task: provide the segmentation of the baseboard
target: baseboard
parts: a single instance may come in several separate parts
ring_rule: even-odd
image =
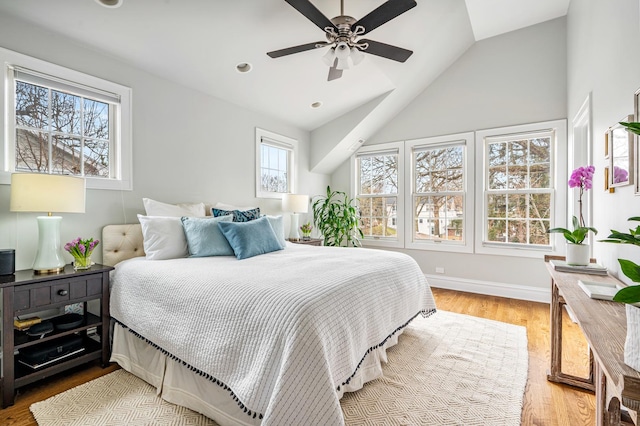
[[[512,285],[501,283],[474,280],[436,275],[425,275],[431,287],[454,290],[487,295],[530,301],[545,303],[550,303],[551,297],[550,288],[542,288],[512,284]]]

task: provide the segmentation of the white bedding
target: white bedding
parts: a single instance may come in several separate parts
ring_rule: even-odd
[[[339,401],[345,385],[356,372],[368,352],[382,345],[419,313],[428,314],[435,310],[435,303],[423,274],[413,259],[403,254],[376,250],[322,247],[288,244],[285,250],[238,261],[233,257],[212,257],[153,261],[137,258],[119,263],[112,273],[111,314],[116,320],[172,357],[181,361],[198,373],[223,387],[230,387],[229,394],[248,415],[262,419],[262,425],[305,424],[344,424]]]

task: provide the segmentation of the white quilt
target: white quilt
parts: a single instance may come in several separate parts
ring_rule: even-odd
[[[381,345],[419,313],[430,314],[435,310],[435,303],[425,278],[415,261],[405,254],[378,250],[326,247],[288,244],[285,250],[240,260],[230,256],[153,261],[137,258],[118,263],[111,276],[111,315],[118,321],[168,354],[184,362],[197,372],[230,389],[230,394],[249,415],[263,417],[262,425],[340,425],[344,422],[339,400],[342,395],[341,387],[349,381],[370,349]]]

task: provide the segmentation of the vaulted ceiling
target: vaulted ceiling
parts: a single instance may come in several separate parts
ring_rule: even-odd
[[[327,48],[312,50],[275,59],[268,57],[266,52],[325,39],[322,31],[283,0],[124,0],[121,7],[109,9],[89,0],[0,0],[0,14],[16,17],[78,41],[156,75],[244,107],[264,113],[309,131],[319,140],[328,133],[339,133],[337,144],[317,150],[314,162],[320,172],[330,171],[336,161],[325,159],[338,144],[352,145],[353,139],[365,138],[384,122],[394,116],[476,41],[565,15],[570,0],[417,0],[416,7],[372,31],[367,38],[412,50],[413,54],[404,64],[368,54],[362,63],[345,71],[339,80],[327,81],[328,68],[321,59]],[[344,0],[344,13],[359,19],[382,4],[385,0]],[[340,0],[310,0],[324,15],[331,18],[340,14]],[[242,63],[251,64],[251,72],[241,73],[235,67]],[[312,103],[321,103],[319,108],[311,108]],[[349,114],[353,119],[343,120]]]

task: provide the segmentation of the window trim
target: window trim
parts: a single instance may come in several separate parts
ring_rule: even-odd
[[[15,156],[15,132],[11,132],[15,127],[15,113],[13,106],[15,102],[15,94],[13,89],[14,79],[14,67],[24,68],[60,79],[76,83],[81,86],[94,87],[98,90],[116,94],[120,96],[120,102],[114,114],[116,121],[114,125],[115,131],[112,149],[115,151],[112,155],[114,178],[97,178],[89,176],[85,177],[87,189],[133,190],[132,134],[132,89],[106,80],[9,50],[0,47],[0,62],[3,67],[4,84],[0,88],[0,95],[3,100],[0,104],[0,125],[4,130],[3,134],[4,142],[0,151],[0,184],[10,184],[10,177],[14,170],[10,165],[12,152]]]
[[[405,198],[404,194],[405,188],[404,147],[404,141],[394,142],[363,146],[354,153],[351,157],[350,166],[351,186],[351,198],[357,199],[359,178],[356,163],[357,156],[362,154],[383,153],[393,150],[398,152],[398,183],[397,206],[396,216],[397,220],[396,235],[397,239],[386,239],[362,238],[361,241],[364,246],[381,247],[404,248],[405,226]]]
[[[473,131],[455,134],[411,140],[405,142],[406,185],[408,192],[406,199],[404,223],[405,229],[405,248],[410,249],[446,252],[473,253],[474,247],[474,233],[475,225],[474,214],[475,196],[474,189],[475,171],[474,167],[475,151],[475,141]],[[465,151],[464,171],[465,175],[464,184],[464,196],[465,200],[464,213],[466,225],[463,233],[464,243],[454,243],[444,240],[440,242],[425,240],[427,241],[413,242],[413,217],[414,177],[413,148],[428,145],[440,146],[459,141],[465,141]]]
[[[567,182],[567,123],[566,119],[527,124],[475,131],[475,138],[477,146],[476,165],[476,208],[475,253],[484,254],[538,258],[543,254],[557,254],[561,242],[565,240],[561,234],[551,234],[550,247],[531,247],[519,245],[505,245],[500,247],[484,241],[486,214],[486,195],[485,188],[487,180],[485,139],[490,138],[496,138],[548,130],[555,130],[555,138],[552,142],[552,157],[551,165],[553,184],[551,190],[551,199],[553,215],[550,222],[550,227],[556,227],[558,222],[562,223],[566,216]]]
[[[297,185],[297,178],[298,174],[297,170],[298,158],[298,140],[278,134],[256,127],[255,130],[255,168],[256,190],[256,198],[282,199],[284,193],[274,192],[262,191],[261,172],[261,148],[263,138],[272,142],[274,147],[280,145],[281,148],[290,150],[291,154],[289,160],[289,172],[290,172],[288,193],[295,193]]]

